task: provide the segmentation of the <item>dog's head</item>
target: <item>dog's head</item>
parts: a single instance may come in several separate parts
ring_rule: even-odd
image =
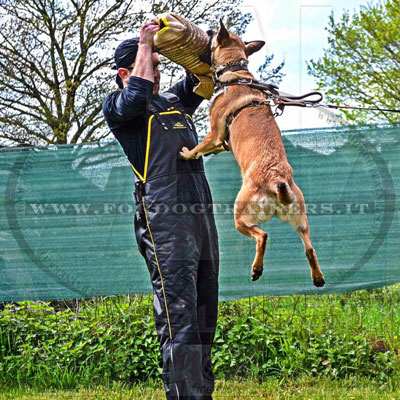
[[[213,66],[222,65],[242,59],[247,60],[249,56],[262,48],[265,43],[264,41],[259,41],[243,42],[240,37],[228,31],[225,27],[221,18],[220,23],[220,27],[217,33],[214,34],[211,41],[211,62]]]

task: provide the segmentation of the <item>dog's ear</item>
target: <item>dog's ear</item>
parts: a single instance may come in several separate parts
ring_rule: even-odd
[[[265,42],[263,41],[253,41],[249,42],[244,42],[246,47],[246,55],[249,56],[254,53],[258,51],[264,46]]]
[[[222,17],[220,20],[220,28],[217,34],[217,41],[220,45],[224,40],[228,40],[229,38],[229,32],[225,27],[222,21]]]

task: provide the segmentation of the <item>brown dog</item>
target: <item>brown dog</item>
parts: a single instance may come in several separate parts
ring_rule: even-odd
[[[256,280],[261,276],[263,269],[263,261],[268,234],[258,227],[257,223],[269,220],[274,214],[283,222],[287,222],[292,225],[302,239],[311,271],[311,276],[315,286],[321,287],[325,284],[324,276],[319,267],[317,257],[310,240],[310,233],[303,195],[293,180],[293,171],[287,160],[279,128],[276,123],[268,102],[262,105],[246,107],[239,111],[230,126],[230,147],[241,169],[243,180],[242,186],[236,198],[234,212],[236,228],[244,235],[252,237],[257,242],[255,258],[252,265],[252,280]],[[203,155],[224,151],[222,144],[226,137],[226,123],[229,115],[255,101],[267,100],[267,95],[260,90],[243,85],[225,86],[224,91],[212,100],[210,111],[211,130],[201,143],[191,150],[183,147],[180,156],[185,159],[198,158]],[[245,78],[254,78],[247,69],[223,72],[225,65],[239,65],[240,60],[244,60],[242,65],[247,63],[248,56],[257,51],[263,46],[264,42],[256,41],[244,44],[240,38],[226,30],[222,22],[217,34],[213,37],[211,45],[211,59],[213,69],[222,71],[218,79],[223,83]]]

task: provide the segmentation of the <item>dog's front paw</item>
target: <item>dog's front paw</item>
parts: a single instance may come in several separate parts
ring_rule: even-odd
[[[190,151],[187,147],[183,147],[180,152],[179,155],[180,158],[188,160],[188,159],[193,158],[190,155]]]

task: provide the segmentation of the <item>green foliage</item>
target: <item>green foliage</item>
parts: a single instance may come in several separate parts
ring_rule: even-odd
[[[400,0],[386,0],[385,1],[361,7],[359,11],[351,16],[347,11],[337,22],[332,13],[327,30],[329,34],[328,42],[329,47],[325,49],[323,57],[317,60],[311,60],[308,65],[308,73],[315,77],[318,83],[318,89],[323,89],[328,99],[336,104],[344,104],[370,107],[391,108],[400,109]],[[399,121],[399,114],[394,113],[359,111],[343,111],[347,119],[352,122],[361,123],[379,122],[383,121],[390,122]]]
[[[385,332],[374,332],[380,319],[377,314],[371,321],[368,317],[377,311],[374,306],[368,309],[369,297],[365,294],[330,296],[326,299],[317,297],[300,299],[300,297],[275,299],[267,298],[272,304],[261,304],[261,299],[255,300],[253,315],[248,315],[249,310],[243,303],[239,315],[230,313],[225,309],[224,317],[220,321],[216,341],[218,345],[214,353],[216,375],[221,378],[237,375],[249,375],[255,377],[275,376],[280,378],[301,376],[303,374],[342,378],[351,375],[369,376],[384,381],[391,380],[393,373],[399,374],[400,361],[394,346],[390,350],[390,345],[397,336],[398,328],[394,324]],[[359,322],[359,313],[366,311],[365,321]],[[345,298],[350,299],[349,304],[341,305],[339,301]],[[374,347],[377,342],[382,345],[378,348]],[[384,358],[390,365],[385,365]],[[262,317],[266,311],[267,316]],[[230,307],[229,303],[224,306]],[[396,319],[400,317],[397,313]]]
[[[220,303],[218,328],[213,353],[214,372],[218,379],[245,377],[262,381],[270,377],[282,379],[295,379],[307,376],[321,376],[331,379],[343,379],[353,376],[371,379],[380,384],[398,387],[400,368],[400,312],[397,305],[400,299],[400,290],[395,289],[353,293],[349,295],[276,297],[264,297]],[[25,302],[7,305],[0,315],[0,384],[12,386],[28,385],[33,387],[66,389],[99,384],[109,386],[117,382],[124,384],[144,382],[154,386],[159,378],[160,357],[153,318],[150,295],[130,297],[117,297],[82,301],[78,312],[67,309],[58,311],[49,303]]]
[[[148,311],[150,305],[147,300],[138,310],[129,303],[104,303],[95,307],[86,307],[78,316],[69,309],[57,312],[47,303],[39,305],[31,302],[24,302],[4,309],[0,322],[0,333],[1,355],[0,373],[6,381],[20,384],[29,382],[35,385],[62,388],[71,388],[81,384],[87,385],[92,382],[127,381],[147,380],[158,375],[158,347],[153,318]]]

